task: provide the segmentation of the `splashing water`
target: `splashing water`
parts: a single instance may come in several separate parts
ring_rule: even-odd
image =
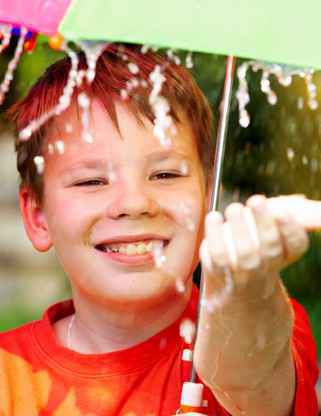
[[[19,138],[22,142],[28,140],[35,131],[36,131],[51,118],[59,115],[68,108],[71,102],[71,98],[73,94],[77,82],[78,70],[78,66],[79,62],[77,54],[65,44],[63,44],[62,48],[67,54],[71,60],[71,68],[69,72],[67,82],[64,88],[62,96],[58,99],[58,104],[49,111],[43,114],[37,119],[32,120],[24,129],[19,132]]]
[[[304,99],[301,97],[299,97],[297,103],[297,107],[300,111],[301,110],[304,108]]]
[[[0,53],[8,47],[10,43],[11,37],[11,27],[7,25],[0,25],[0,32],[2,37],[2,41],[0,45]]]
[[[131,63],[128,64],[128,68],[131,73],[135,75],[139,73],[139,68],[137,64],[129,62]]]
[[[261,86],[261,90],[266,94],[268,102],[271,105],[275,105],[277,102],[277,97],[274,91],[273,92],[270,85],[269,72],[266,70],[265,69],[262,73]]]
[[[308,163],[308,159],[306,155],[303,155],[302,158],[302,163],[305,167]]]
[[[192,344],[196,333],[196,327],[194,322],[187,318],[185,319],[183,319],[180,325],[179,331],[180,335],[184,340],[184,342],[188,344]]]
[[[179,278],[175,280],[175,284],[176,290],[178,293],[184,293],[186,289],[186,287],[184,281],[180,278]]]
[[[115,182],[117,178],[113,164],[111,161],[108,161],[107,164],[107,175],[108,181],[113,182]]]
[[[154,258],[155,263],[157,268],[162,268],[166,261],[166,257],[164,254],[163,244],[153,244],[152,250],[152,254]]]
[[[180,170],[181,174],[185,176],[186,174],[187,176],[190,170],[190,168],[188,162],[184,160],[184,161],[181,162],[180,166]]]
[[[60,155],[64,154],[65,149],[64,145],[64,141],[61,140],[57,140],[55,143],[55,147],[57,151]]]
[[[150,45],[144,44],[146,45],[142,45],[141,50],[141,52],[142,54],[146,54],[149,50],[151,47]]]
[[[176,65],[180,65],[181,64],[181,60],[178,55],[175,54],[173,50],[174,49],[168,49],[166,53],[169,60],[176,64]]]
[[[14,55],[11,61],[9,62],[8,67],[3,80],[0,86],[0,105],[3,103],[5,96],[9,89],[11,81],[13,80],[13,74],[18,64],[20,58],[23,52],[23,48],[27,32],[27,28],[21,28],[21,32],[19,38],[15,51]],[[1,47],[5,46],[2,42]],[[9,41],[10,43],[10,38],[5,42]]]
[[[291,148],[287,148],[287,157],[289,161],[290,159],[290,161],[294,159],[295,153],[293,149]]]
[[[237,71],[237,75],[239,82],[239,86],[237,91],[236,96],[238,102],[239,112],[239,122],[242,127],[247,128],[250,123],[250,118],[248,113],[246,107],[250,101],[250,98],[248,90],[248,85],[246,80],[246,76],[247,72],[249,66],[247,62],[238,67]]]
[[[97,62],[99,58],[108,45],[106,42],[84,41],[78,41],[77,43],[81,48],[85,54],[87,63],[87,70],[85,73],[88,83],[91,84],[95,78],[96,72],[96,68]]]
[[[166,132],[172,125],[172,119],[169,114],[170,110],[169,104],[165,97],[160,95],[162,87],[166,79],[162,72],[160,65],[156,65],[154,69],[150,74],[149,78],[152,85],[152,89],[149,98],[149,103],[152,109],[153,113],[155,117],[154,122],[154,134],[160,141],[161,145],[167,148],[171,146],[171,139],[166,136]]]
[[[54,147],[54,145],[50,143],[49,145],[48,143],[48,153],[51,155],[53,155],[55,150]]]
[[[90,131],[90,99],[86,93],[84,92],[83,92],[78,95],[78,104],[81,110],[81,115],[82,131],[81,136],[83,140],[87,143],[93,143],[93,137]]]
[[[43,156],[42,156],[39,155],[34,157],[34,162],[36,166],[37,172],[39,175],[43,174],[44,170],[45,161]]]
[[[286,87],[291,85],[293,77],[296,75],[304,79],[307,87],[308,99],[308,105],[311,110],[315,110],[318,108],[317,95],[317,90],[316,86],[313,82],[313,78],[314,70],[310,68],[304,69],[283,65],[252,61],[248,61],[239,66],[237,70],[237,75],[239,84],[236,96],[238,102],[239,112],[239,122],[241,126],[245,128],[249,126],[250,122],[250,117],[246,108],[250,101],[250,99],[246,77],[247,73],[250,68],[255,72],[262,70],[261,89],[266,95],[269,104],[274,105],[277,103],[277,96],[270,86],[270,76],[274,75],[280,84]],[[301,97],[298,101],[298,108],[303,108],[303,100]]]
[[[187,69],[192,69],[194,66],[192,55],[191,51],[190,53],[189,51],[187,55],[186,54],[185,65]]]

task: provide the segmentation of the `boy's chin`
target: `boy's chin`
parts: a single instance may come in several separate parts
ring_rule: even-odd
[[[119,288],[111,292],[100,290],[99,293],[92,293],[91,299],[93,303],[104,304],[106,308],[125,311],[126,310],[141,310],[156,307],[167,302],[171,302],[174,298],[176,302],[180,299],[184,299],[189,292],[190,284],[181,281],[178,285],[175,281],[166,285],[162,283],[161,287],[153,285],[142,285],[137,284],[137,287],[130,289],[129,287],[125,288]]]

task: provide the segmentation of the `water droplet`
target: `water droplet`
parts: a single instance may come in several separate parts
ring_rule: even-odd
[[[108,161],[107,164],[107,175],[108,181],[110,181],[112,183],[116,182],[117,178],[115,170],[112,162],[110,161]]]
[[[275,105],[277,102],[278,101],[277,96],[274,92],[271,91],[268,95],[268,101],[270,105]]]
[[[184,342],[188,344],[192,344],[193,342],[196,331],[196,328],[194,322],[187,318],[183,319],[180,325],[179,331],[180,335],[184,340]]]
[[[78,95],[78,104],[84,109],[88,109],[90,105],[90,100],[86,93],[83,92]]]
[[[315,99],[310,99],[308,104],[310,109],[312,110],[316,110],[318,107],[318,101]]]
[[[186,289],[186,287],[183,280],[179,278],[180,279],[176,279],[175,283],[176,287],[176,291],[179,293],[184,293]]]
[[[302,158],[302,163],[303,165],[307,165],[308,163],[308,159],[306,155],[303,155]]]
[[[1,105],[5,97],[5,95],[9,89],[10,84],[13,78],[13,74],[18,64],[20,58],[23,52],[24,43],[25,41],[25,37],[27,34],[27,29],[22,27],[20,33],[19,39],[15,49],[14,55],[8,65],[7,70],[5,74],[2,82],[0,86],[0,103]],[[10,38],[6,40],[10,40]]]
[[[120,94],[122,99],[125,100],[128,98],[128,93],[126,89],[121,89]]]
[[[166,257],[164,254],[163,245],[161,244],[156,244],[154,243],[152,248],[152,252],[156,266],[157,268],[161,268],[165,263],[166,261]]]
[[[185,68],[192,69],[194,65],[193,63],[192,54],[193,53],[189,52],[186,57],[185,65],[187,67]]]
[[[189,171],[190,171],[188,162],[184,160],[184,161],[181,162],[180,167],[180,171],[182,175],[188,175]]]
[[[243,112],[240,117],[239,122],[241,126],[241,127],[246,128],[250,125],[250,118],[247,112]]]
[[[144,44],[141,48],[141,52],[142,54],[146,54],[150,48],[150,46],[145,44],[145,46]]]
[[[128,66],[129,71],[133,74],[137,74],[139,73],[139,69],[138,65],[137,65],[134,63],[129,63]]]
[[[54,154],[54,148],[53,144],[49,143],[51,144],[48,144],[48,151],[50,155]]]
[[[293,159],[295,155],[295,153],[293,149],[291,148],[287,148],[287,156],[288,160],[291,160],[289,161],[293,160]]]
[[[89,144],[92,144],[94,141],[94,139],[92,135],[89,131],[83,131],[82,133],[82,137],[83,141]]]
[[[297,108],[301,110],[303,109],[304,105],[304,101],[303,97],[299,97],[297,101]]]
[[[28,140],[31,136],[32,134],[32,130],[28,127],[20,131],[19,135],[19,139],[23,141],[24,141]]]
[[[65,149],[64,148],[64,142],[61,140],[59,140],[55,142],[55,146],[59,154],[61,155],[63,154]]]
[[[36,166],[37,172],[37,173],[41,175],[44,171],[44,167],[45,161],[43,157],[38,155],[34,157],[34,162]]]

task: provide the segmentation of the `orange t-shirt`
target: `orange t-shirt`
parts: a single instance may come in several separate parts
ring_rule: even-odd
[[[182,352],[187,346],[179,335],[179,328],[182,318],[195,318],[198,291],[194,291],[190,304],[180,319],[164,330],[143,343],[128,349],[111,353],[92,355],[81,354],[58,345],[52,327],[52,323],[73,313],[73,301],[65,301],[52,306],[47,310],[42,319],[28,324],[0,335],[0,416],[167,416],[174,415],[179,406],[182,383],[188,380],[190,369],[190,363],[182,360]],[[293,337],[293,348],[297,373],[297,389],[294,416],[317,416],[317,407],[314,388],[318,374],[315,347],[305,312],[295,301],[293,305],[296,313],[296,324]],[[208,403],[205,414],[220,416],[229,415],[219,405],[209,390],[205,389],[204,398]]]

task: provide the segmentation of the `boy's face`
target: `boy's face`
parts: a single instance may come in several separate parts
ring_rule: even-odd
[[[158,302],[177,291],[184,282],[190,285],[192,272],[197,264],[199,246],[203,230],[203,221],[206,210],[205,179],[195,142],[187,122],[177,125],[177,133],[172,138],[172,146],[168,149],[163,147],[153,133],[153,126],[147,119],[142,126],[121,102],[116,104],[121,136],[107,115],[106,111],[98,101],[93,99],[91,111],[91,131],[94,143],[88,144],[81,138],[82,128],[75,105],[57,119],[48,135],[49,142],[53,145],[58,140],[64,140],[64,152],[45,153],[44,190],[43,206],[37,208],[36,221],[41,227],[41,233],[37,232],[37,226],[29,230],[29,234],[36,248],[44,250],[53,245],[64,269],[70,279],[73,290],[94,302],[124,307],[143,307],[147,304]],[[154,253],[137,254],[151,248],[155,252],[160,252],[156,260],[163,265],[156,267]],[[43,243],[45,236],[47,243]]]

